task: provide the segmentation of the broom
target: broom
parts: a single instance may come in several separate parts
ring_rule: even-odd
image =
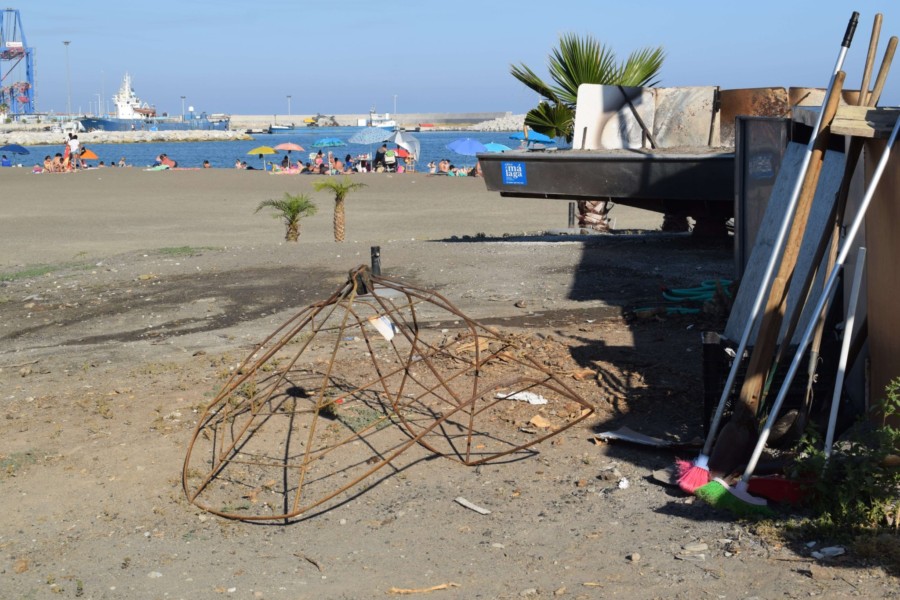
[[[751,334],[759,314],[764,299],[768,296],[767,291],[772,280],[780,249],[784,245],[791,222],[791,218],[799,199],[825,114],[823,109],[819,115],[801,163],[795,184],[785,210],[785,217],[780,227],[760,285],[742,334],[736,353],[700,455],[692,463],[680,459],[676,461],[679,488],[690,494],[710,481],[709,463],[712,448],[723,413]],[[858,23],[859,13],[853,12],[843,39],[840,52],[826,93],[831,95]]]
[[[790,385],[798,370],[805,351],[809,345],[816,328],[816,319],[810,319],[770,413],[742,477],[734,486],[730,486],[724,480],[717,478],[696,490],[695,494],[710,505],[727,510],[740,516],[769,516],[773,514],[766,501],[749,493],[748,485],[788,392]],[[835,262],[835,266],[829,275],[812,314],[821,314],[826,308],[836,288],[837,280],[885,169],[900,128],[900,119],[897,119],[886,146],[872,175],[870,183],[857,212],[846,234]]]

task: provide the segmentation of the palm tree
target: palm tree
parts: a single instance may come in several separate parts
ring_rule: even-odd
[[[274,209],[274,218],[283,218],[286,228],[285,240],[291,242],[297,242],[300,234],[300,218],[313,215],[317,212],[317,208],[308,195],[304,194],[293,195],[286,193],[284,199],[278,200],[271,199],[262,201],[256,208],[256,212],[268,207]]]
[[[543,98],[536,107],[526,114],[525,124],[536,131],[554,137],[560,137],[571,143],[573,137],[575,109],[579,84],[592,84],[634,86],[652,86],[658,83],[657,76],[661,68],[665,55],[662,47],[641,49],[633,52],[624,63],[618,64],[613,51],[590,36],[581,38],[573,34],[561,36],[558,48],[554,49],[548,60],[548,68],[553,85],[547,84],[531,69],[524,64],[510,66],[512,75]],[[608,199],[578,202],[580,225],[608,231],[608,214],[612,204]]]
[[[582,84],[592,84],[634,86],[652,86],[658,83],[657,77],[665,57],[662,47],[641,49],[632,52],[624,63],[617,64],[615,53],[591,36],[581,38],[573,33],[560,37],[559,47],[553,50],[548,60],[548,68],[553,84],[547,84],[530,68],[523,64],[511,66],[511,75],[544,98],[536,107],[527,113],[525,123],[537,131],[553,137],[562,137],[571,142],[573,132],[574,116],[578,87]]]
[[[340,180],[330,177],[325,180],[314,183],[314,187],[317,191],[330,190],[334,195],[335,204],[333,221],[334,235],[335,242],[343,242],[345,237],[345,209],[344,202],[347,195],[355,189],[365,187],[365,184],[358,182],[354,182],[348,177],[344,177]]]

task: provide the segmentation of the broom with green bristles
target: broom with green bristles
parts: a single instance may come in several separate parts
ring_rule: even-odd
[[[749,461],[741,478],[734,486],[730,486],[724,480],[717,478],[696,490],[695,495],[714,507],[725,509],[740,516],[771,516],[773,513],[764,499],[757,498],[748,492],[749,481],[752,476],[787,394],[816,328],[817,320],[811,318],[800,341],[796,352]],[[812,314],[817,315],[822,314],[832,297],[840,274],[887,164],[900,127],[900,117],[895,123],[885,149],[880,158],[859,208],[845,236],[833,268],[818,299]]]
[[[786,283],[783,278],[773,278],[781,247],[785,244],[794,211],[806,184],[807,174],[825,115],[824,109],[819,115],[801,162],[798,175],[785,209],[785,215],[778,232],[761,282],[745,326],[730,370],[705,441],[701,454],[692,462],[681,460],[675,461],[679,487],[687,493],[691,493],[709,482],[711,452],[727,400],[731,393],[740,364],[764,301],[767,296],[771,298],[779,295],[775,289],[768,290],[771,282],[775,288],[779,282]],[[853,12],[847,27],[836,64],[827,89],[827,97],[833,95],[835,87],[840,88],[839,74],[858,23],[859,13]],[[735,430],[733,436],[739,435],[744,428],[731,423],[730,427]],[[741,392],[744,397],[744,388],[750,388],[749,382],[745,382]],[[749,405],[744,413],[755,413],[755,406],[753,411]],[[740,435],[742,439],[746,437],[750,440],[749,436]],[[766,315],[770,312],[768,305]]]

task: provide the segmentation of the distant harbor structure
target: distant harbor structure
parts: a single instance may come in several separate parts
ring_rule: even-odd
[[[221,115],[216,118],[211,118],[205,113],[195,114],[192,106],[189,110],[189,114],[173,117],[165,115],[159,117],[155,108],[139,98],[133,88],[131,76],[126,72],[119,90],[113,97],[115,108],[115,117],[84,117],[79,119],[82,128],[87,131],[129,131],[146,130],[150,131],[169,130],[226,130],[230,127],[228,115]]]
[[[34,101],[34,49],[27,45],[21,17],[19,10],[8,8],[0,11],[0,117],[14,119],[21,115],[30,115],[35,112]]]

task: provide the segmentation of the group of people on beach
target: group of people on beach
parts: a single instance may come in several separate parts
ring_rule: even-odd
[[[461,167],[457,167],[451,163],[448,159],[441,159],[437,164],[433,161],[428,164],[429,175],[437,175],[456,176],[463,177],[467,176],[476,177],[482,177],[482,172],[480,162],[476,162],[475,166],[470,168]]]
[[[90,168],[86,160],[88,153],[88,149],[82,145],[75,134],[69,133],[62,152],[57,152],[54,156],[46,155],[44,158],[43,163],[35,164],[32,170],[35,173],[52,173],[73,172],[82,169]],[[127,165],[124,156],[117,163],[111,162],[109,166],[118,166],[123,167]],[[98,166],[106,166],[102,160]]]
[[[401,158],[398,151],[389,149],[385,143],[376,151],[374,160],[370,160],[369,155],[359,155],[355,157],[350,154],[346,155],[343,160],[330,151],[326,154],[320,149],[316,154],[312,154],[307,162],[299,160],[295,163],[286,154],[280,163],[271,163],[271,169],[272,173],[291,174],[298,173],[332,175],[378,172],[392,172],[401,173],[414,170],[414,158],[407,154]],[[245,161],[236,160],[235,168],[248,168]]]

